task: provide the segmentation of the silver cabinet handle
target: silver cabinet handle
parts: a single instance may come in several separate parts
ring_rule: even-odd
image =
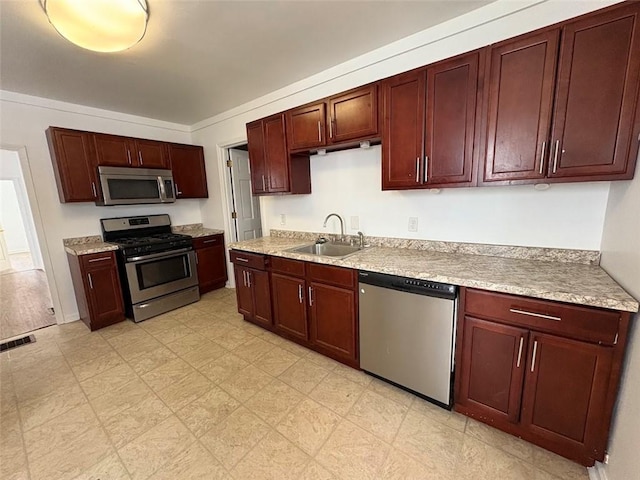
[[[425,155],[424,168],[424,183],[427,183],[428,181],[428,168],[429,156],[427,155]]]
[[[247,271],[247,286],[250,288],[252,286],[251,279],[251,272]]]
[[[534,346],[533,350],[531,368],[531,372],[534,372],[536,359],[537,347],[537,341],[538,340],[534,341]]]
[[[419,183],[419,169],[420,157],[417,157],[416,160],[416,177],[415,179],[416,183]]]
[[[558,160],[559,146],[560,141],[558,140],[556,140],[555,146],[554,157],[553,166],[553,170],[552,168],[553,173],[556,173],[557,169]]]
[[[320,142],[322,141],[321,134],[321,122],[319,119],[317,123],[318,125],[318,141]]]
[[[88,279],[91,290],[92,289],[94,288],[92,280],[92,276],[91,273],[88,273]]]
[[[89,263],[97,262],[107,260],[111,260],[112,257],[110,256],[106,256],[108,257],[102,257],[93,259],[89,259]]]
[[[303,302],[302,292],[303,288],[301,284],[299,284],[298,287],[298,293],[299,303],[302,304]]]
[[[242,262],[248,263],[249,261],[248,259],[240,257],[236,257],[236,260]]]
[[[92,182],[92,190],[94,198],[97,198],[97,193],[96,186],[94,182]]]
[[[541,175],[543,175],[544,169],[546,150],[546,139],[542,144],[542,148],[540,164],[539,173]]]
[[[313,290],[311,286],[308,287],[308,288],[309,306],[313,306],[313,298],[312,294]]]
[[[215,243],[219,240],[215,239],[212,239],[208,240],[204,240],[202,243],[206,244],[211,243]]]
[[[127,153],[128,163],[130,165],[132,165],[131,154],[129,149],[127,149]]]
[[[195,258],[196,264],[199,264],[198,254],[196,250],[194,253],[195,253]]]
[[[263,191],[266,191],[265,178],[264,174],[263,176],[262,174],[262,181]]]
[[[179,194],[180,196],[183,192],[180,191],[177,183],[174,182],[174,191],[176,198]]]
[[[517,363],[516,367],[519,368],[521,363],[521,359],[523,346],[524,337],[522,335],[520,338],[519,348],[518,352]]]
[[[143,165],[143,159],[142,152],[140,151],[138,151],[138,156],[140,164],[141,165]]]
[[[332,117],[331,116],[329,120],[330,138],[333,138],[333,121],[334,121]]]
[[[512,309],[508,310],[512,313],[513,313],[530,316],[552,320],[557,321],[561,321],[561,317],[558,317],[547,315],[531,312],[526,311],[512,308]]]

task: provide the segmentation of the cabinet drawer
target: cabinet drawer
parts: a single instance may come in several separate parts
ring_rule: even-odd
[[[312,281],[317,281],[338,286],[341,286],[349,288],[355,288],[356,282],[356,270],[313,263],[308,263],[308,270],[309,276]]]
[[[618,312],[530,298],[477,290],[467,289],[465,299],[465,313],[483,318],[487,318],[544,332],[556,333],[578,339],[596,343],[611,344],[615,343],[619,325],[620,316]]]
[[[80,256],[80,260],[84,269],[91,269],[99,267],[104,267],[110,263],[115,261],[115,256],[113,251],[100,252],[102,253],[89,254]]]
[[[305,273],[304,261],[295,260],[279,257],[271,257],[270,261],[271,267],[271,271],[273,272],[291,275],[295,276],[304,277]]]
[[[243,251],[231,250],[230,253],[231,262],[235,264],[259,270],[265,270],[267,263],[267,257],[263,255],[245,252]]]
[[[193,245],[195,249],[203,248],[212,246],[217,245],[223,245],[224,243],[223,234],[217,234],[216,235],[194,238],[193,241]]]

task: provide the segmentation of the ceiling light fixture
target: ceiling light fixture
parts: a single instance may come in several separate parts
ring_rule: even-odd
[[[100,52],[116,52],[128,49],[139,42],[145,34],[148,20],[148,8],[146,0],[40,0],[41,5],[51,23],[58,33],[71,42],[85,49]]]

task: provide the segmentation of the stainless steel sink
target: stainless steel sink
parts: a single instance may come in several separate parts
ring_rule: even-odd
[[[335,258],[344,258],[361,250],[361,247],[334,243],[327,242],[329,243],[316,243],[286,250],[293,253],[298,253],[330,257]]]

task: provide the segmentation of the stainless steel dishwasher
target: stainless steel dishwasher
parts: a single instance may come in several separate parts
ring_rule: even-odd
[[[370,272],[360,271],[359,276],[359,312],[360,367],[367,372],[417,393],[450,410],[452,402],[451,387],[452,383],[457,287],[452,285]]]

